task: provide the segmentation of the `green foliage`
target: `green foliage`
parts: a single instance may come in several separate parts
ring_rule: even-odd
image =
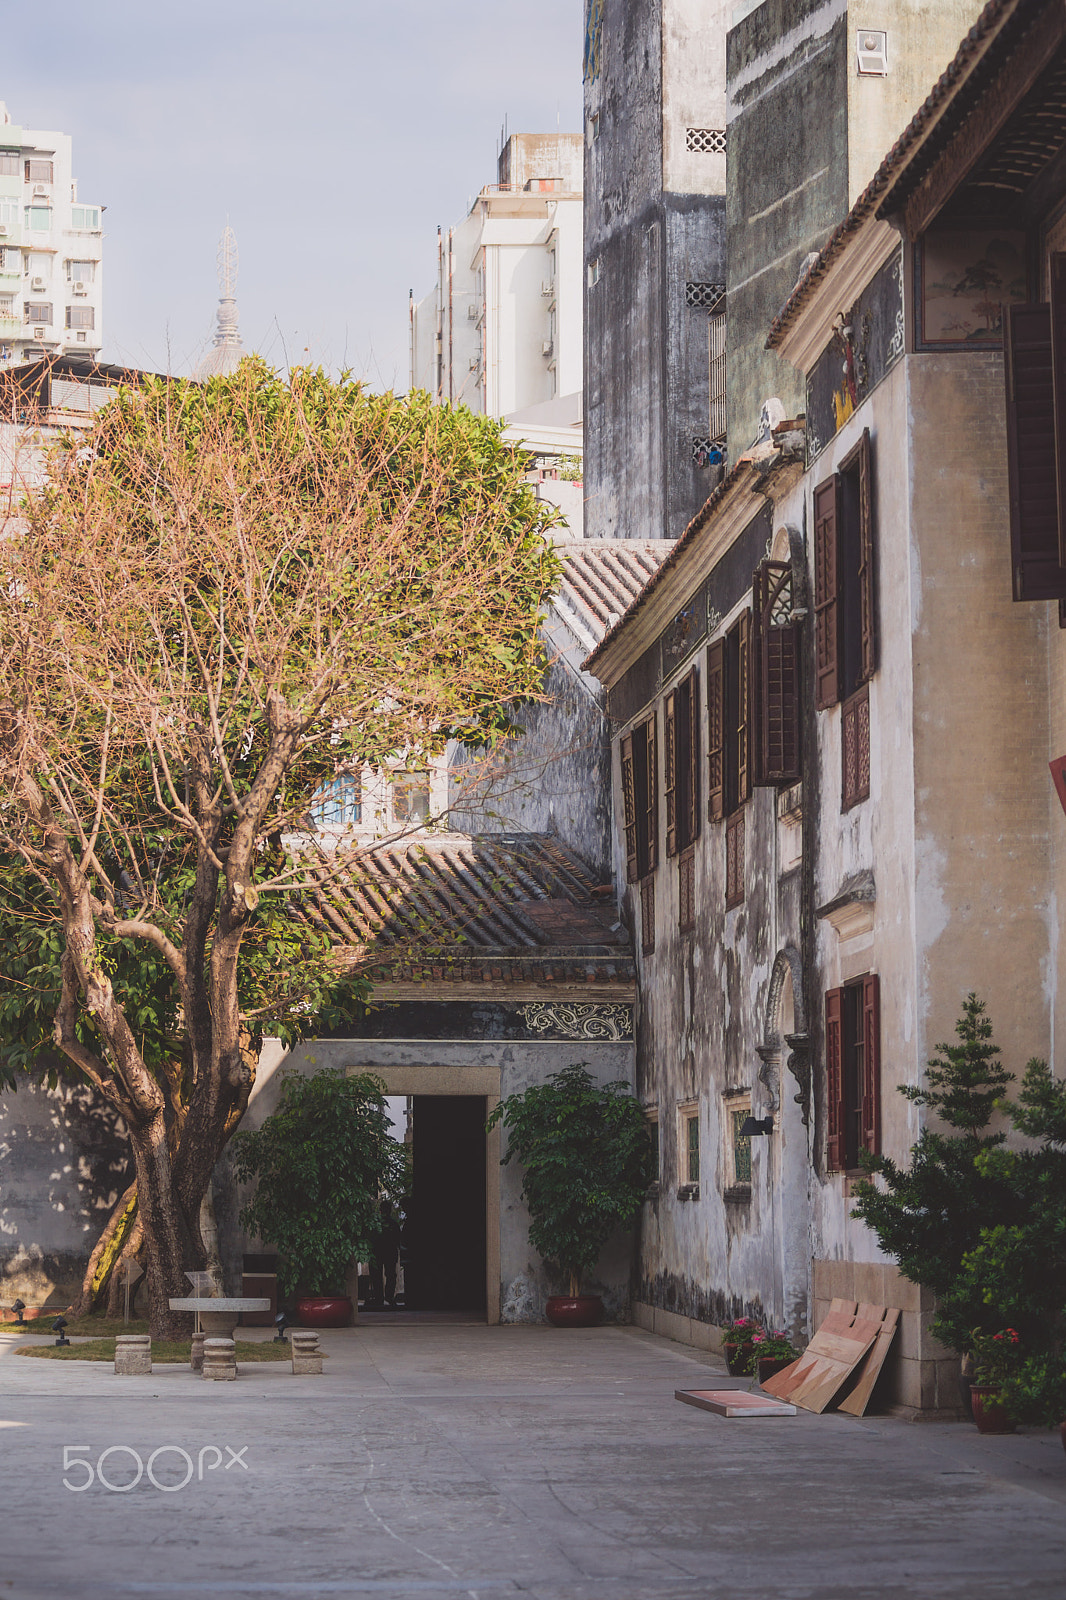
[[[646,1117],[624,1083],[597,1086],[583,1063],[567,1066],[544,1082],[501,1100],[490,1117],[488,1127],[504,1121],[509,1140],[503,1163],[515,1158],[524,1166],[522,1192],[531,1213],[530,1241],[539,1254],[569,1280],[571,1294],[577,1294],[580,1280],[591,1272],[611,1232],[635,1222],[653,1172],[654,1152]]]
[[[279,1107],[257,1131],[238,1133],[232,1141],[237,1179],[257,1182],[254,1197],[241,1211],[242,1226],[278,1247],[281,1259],[279,1276],[286,1294],[300,1289],[310,1293],[343,1292],[345,1274],[353,1259],[369,1259],[378,1230],[378,1196],[400,1190],[406,1177],[405,1148],[393,1138],[382,1081],[369,1074],[347,1076],[338,1069],[326,1069],[306,1077],[294,1072],[284,1073]]]
[[[1052,1076],[1042,1060],[1028,1061],[1015,1103],[1002,1095],[1013,1076],[1000,1065],[983,1004],[970,994],[956,1030],[962,1043],[954,1048],[942,1044],[929,1068],[928,1089],[903,1091],[910,1098],[930,1106],[959,1136],[924,1129],[912,1150],[910,1168],[902,1169],[885,1157],[866,1157],[864,1164],[872,1179],[858,1186],[855,1214],[874,1229],[883,1248],[898,1260],[905,1277],[934,1289],[938,1299],[934,1333],[959,1351],[988,1349],[1007,1328],[1014,1334],[1002,1394],[1020,1420],[1056,1423],[1066,1416],[1066,1364],[1062,1355],[1066,1334],[1066,1084]],[[986,1131],[996,1111],[1007,1116],[1014,1131],[1034,1142],[1021,1149],[1007,1146],[1005,1133]]]
[[[750,1354],[745,1370],[749,1375],[757,1375],[759,1360],[794,1361],[799,1354],[785,1331],[755,1329],[750,1336]]]

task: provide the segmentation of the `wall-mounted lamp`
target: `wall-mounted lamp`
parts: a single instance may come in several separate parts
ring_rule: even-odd
[[[56,1347],[69,1346],[70,1342],[65,1336],[64,1331],[67,1325],[67,1319],[62,1316],[57,1316],[51,1324],[52,1331],[59,1335],[55,1342]]]
[[[754,1136],[771,1134],[775,1130],[772,1115],[763,1119],[759,1119],[749,1114],[739,1130],[739,1138],[750,1138]]]

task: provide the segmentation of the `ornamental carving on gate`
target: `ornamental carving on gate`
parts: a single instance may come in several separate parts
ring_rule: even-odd
[[[553,1002],[532,1002],[517,1008],[528,1028],[533,1032],[571,1040],[622,1041],[633,1038],[633,1024],[631,1007],[619,1004],[570,1003],[557,1000]]]

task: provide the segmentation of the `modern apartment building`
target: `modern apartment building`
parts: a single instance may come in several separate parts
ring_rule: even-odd
[[[439,401],[465,405],[475,412],[500,418],[577,393],[582,389],[582,146],[580,135],[515,134],[508,139],[498,157],[497,182],[482,188],[462,222],[438,235],[437,282],[428,295],[411,305],[411,387],[430,391]]]
[[[72,137],[60,132],[27,129],[13,123],[6,107],[0,102],[0,363],[16,363],[46,354],[97,357],[102,343],[102,205],[80,200],[72,173]]]

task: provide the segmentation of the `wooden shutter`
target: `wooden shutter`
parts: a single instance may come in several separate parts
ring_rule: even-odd
[[[684,845],[689,845],[699,836],[701,825],[700,796],[701,791],[700,772],[700,710],[698,668],[693,667],[688,679],[687,726],[687,755],[688,759]]]
[[[767,558],[753,572],[750,656],[751,735],[750,748],[751,781],[754,786],[765,786],[765,731],[767,719],[767,702],[764,671],[765,659],[765,632],[769,629],[771,613],[767,598],[774,588],[774,574],[782,571],[782,564],[770,562]]]
[[[861,658],[860,683],[867,682],[876,673],[878,649],[875,536],[872,489],[872,467],[870,433],[866,428],[855,454],[859,489],[859,600],[861,631]]]
[[[862,981],[862,1020],[863,1054],[862,1114],[861,1133],[863,1149],[874,1154],[880,1153],[881,1127],[879,980],[877,974],[867,974]]]
[[[627,881],[634,882],[639,878],[637,817],[635,771],[632,735],[626,735],[621,742],[621,763]]]
[[[646,772],[645,813],[642,820],[645,834],[644,843],[646,854],[646,871],[653,871],[658,863],[658,800],[657,777],[657,717],[654,713],[644,726],[646,742]]]
[[[751,612],[745,611],[738,620],[737,627],[738,640],[737,659],[738,682],[737,686],[736,773],[736,799],[739,806],[751,797],[752,783],[751,743],[752,713],[751,656]]]
[[[1009,491],[1014,600],[1039,601],[1066,598],[1066,570],[1060,563],[1056,439],[1051,310],[1047,304],[1009,306],[1005,342]]]
[[[800,775],[800,623],[775,621],[774,616],[791,610],[791,568],[789,563],[765,560],[753,574],[752,636],[750,654],[751,690],[751,728],[750,741],[752,782],[756,787],[798,781]]]
[[[840,627],[839,578],[840,482],[835,474],[816,488],[814,498],[815,632],[815,695],[817,708],[824,709],[837,704],[840,698],[842,632]]]
[[[1050,300],[1056,471],[1059,544],[1059,564],[1066,569],[1066,253],[1054,252],[1050,258]]]
[[[838,1171],[844,1168],[844,1140],[845,1118],[843,1060],[843,1028],[844,990],[840,988],[826,992],[825,999],[825,1017],[827,1088],[826,1114],[827,1122],[827,1171]]]
[[[666,695],[664,717],[664,743],[666,834],[666,849],[668,857],[678,854],[677,783],[677,761],[676,692]]]
[[[721,821],[725,813],[724,777],[725,773],[725,640],[719,639],[709,646],[707,657],[708,720],[708,816],[711,821]]]

